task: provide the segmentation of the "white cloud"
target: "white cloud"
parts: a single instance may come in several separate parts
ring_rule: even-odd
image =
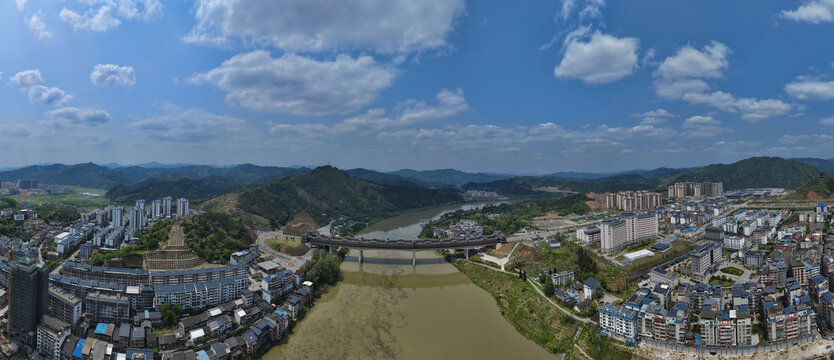
[[[227,93],[226,98],[227,102],[259,111],[276,111],[306,116],[341,114],[354,111],[374,100],[380,91],[390,86],[397,73],[396,69],[376,63],[371,56],[362,56],[354,58],[347,55],[339,55],[333,60],[321,61],[288,53],[279,58],[273,59],[268,52],[260,50],[238,55],[223,62],[221,66],[204,73],[193,76],[190,81],[197,83],[208,83],[216,85]]]
[[[786,92],[793,97],[799,100],[808,101],[815,101],[826,100],[834,98],[834,81],[821,81],[816,79],[806,78],[804,77],[799,79],[799,81],[787,84],[785,87]]]
[[[805,142],[810,142],[827,141],[832,139],[832,136],[823,134],[803,134],[799,135],[784,135],[779,138],[778,141],[785,144],[795,144]]]
[[[731,50],[721,43],[714,41],[699,50],[689,46],[685,46],[678,50],[675,55],[668,57],[663,61],[655,72],[653,85],[657,94],[662,97],[683,100],[693,104],[706,104],[724,111],[741,113],[741,118],[750,121],[756,121],[775,116],[783,115],[790,111],[793,106],[776,99],[738,98],[729,93],[721,91],[711,91],[711,85],[706,81],[723,77],[723,72],[729,65],[727,58]]]
[[[14,137],[28,137],[30,134],[29,128],[25,125],[12,123],[5,123],[0,125],[0,132],[3,136]]]
[[[667,117],[668,118],[677,116],[663,109],[656,109],[648,112],[631,114],[634,117],[638,117],[642,118],[641,124],[646,125],[657,125],[667,121]]]
[[[39,85],[43,83],[43,79],[39,70],[40,69],[34,69],[30,70],[26,70],[19,72],[10,78],[10,83],[19,87],[23,88],[27,88],[32,86]]]
[[[166,105],[164,114],[157,117],[135,121],[130,126],[140,131],[150,138],[174,142],[190,143],[201,142],[214,139],[221,139],[230,140],[231,136],[239,135],[247,131],[245,121],[238,118],[213,114],[200,109],[184,109],[171,105]]]
[[[43,39],[52,37],[52,33],[48,31],[44,22],[38,14],[33,14],[26,22],[30,30],[32,30],[39,39]]]
[[[605,0],[585,0],[585,6],[580,12],[580,19],[589,18],[597,18],[602,17],[601,8],[605,6]]]
[[[614,82],[632,74],[637,66],[637,51],[640,41],[636,38],[618,38],[614,36],[601,33],[597,31],[591,35],[585,42],[581,39],[587,37],[579,33],[575,32],[568,36],[566,40],[566,46],[563,59],[554,69],[554,76],[561,78],[577,78],[589,84],[602,84]],[[586,29],[579,29],[580,32]]]
[[[59,14],[60,18],[77,30],[89,30],[99,32],[103,32],[120,25],[123,20],[142,20],[147,21],[162,13],[162,4],[157,0],[96,0],[88,1],[82,0],[83,10],[77,11],[64,7]]]
[[[455,18],[464,14],[464,0],[405,0],[401,1],[373,0],[346,2],[334,2],[326,0],[281,0],[269,1],[247,0],[198,0],[194,11],[197,24],[185,38],[186,42],[221,45],[236,39],[259,43],[267,42],[286,51],[311,51],[357,49],[370,49],[385,53],[419,51],[447,47],[447,35],[453,31]]]
[[[127,66],[122,66],[111,64],[96,64],[90,75],[91,82],[96,85],[110,87],[117,86],[125,87],[135,85],[136,81],[133,67]]]
[[[14,0],[16,6],[19,11],[20,11],[24,10],[25,6],[28,1],[29,0]]]
[[[60,88],[54,87],[43,86],[43,79],[38,69],[20,71],[10,79],[10,83],[18,87],[22,93],[26,94],[31,102],[57,106],[62,105],[72,99],[72,96],[68,94]]]
[[[388,116],[383,108],[371,109],[360,115],[346,119],[332,126],[318,123],[312,124],[307,123],[301,124],[276,124],[271,127],[270,132],[276,134],[321,135],[328,135],[350,133],[360,133],[379,130],[394,127],[400,127],[424,121],[450,117],[469,110],[469,106],[464,97],[462,89],[453,90],[443,89],[435,97],[437,102],[437,106],[429,106],[425,102],[414,100],[408,100],[400,104],[396,108],[398,115],[393,117]]]
[[[829,118],[824,118],[820,120],[820,124],[823,125],[834,125],[834,117],[827,117]]]
[[[796,9],[791,11],[786,10],[781,12],[782,17],[798,22],[807,22],[815,24],[822,22],[830,22],[834,21],[834,0],[808,0]]]
[[[683,121],[682,128],[684,129],[683,136],[695,138],[702,138],[713,137],[725,132],[729,132],[731,130],[721,127],[721,122],[709,116],[693,116]]]
[[[80,125],[95,126],[111,121],[111,116],[106,111],[93,108],[86,108],[66,107],[47,112],[45,115],[49,118],[48,124],[55,126],[64,127],[72,125]]]

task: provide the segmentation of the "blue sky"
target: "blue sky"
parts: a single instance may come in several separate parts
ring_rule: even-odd
[[[0,1],[0,167],[47,162],[141,163],[150,161],[219,164],[318,165],[328,163],[344,168],[363,167],[383,170],[453,168],[471,171],[542,173],[567,170],[605,172],[637,168],[681,167],[733,161],[752,156],[831,157],[834,152],[834,0],[698,2],[573,0],[522,2],[442,0],[398,1],[373,0],[338,3],[322,0],[208,0],[163,2],[156,0]]]

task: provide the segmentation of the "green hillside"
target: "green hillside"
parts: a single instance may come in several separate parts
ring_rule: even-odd
[[[706,166],[687,173],[668,178],[666,182],[671,183],[682,181],[723,181],[725,190],[732,190],[761,187],[777,187],[795,189],[805,184],[819,176],[819,170],[810,165],[795,161],[774,157],[755,157],[728,164],[715,164]]]
[[[455,192],[444,192],[430,189],[391,185],[381,185],[351,176],[331,166],[318,167],[308,175],[291,177],[268,185],[248,189],[241,192],[237,198],[237,207],[246,212],[266,218],[274,228],[285,225],[298,213],[305,212],[311,215],[317,223],[325,223],[332,217],[342,215],[353,218],[371,218],[391,212],[440,204],[461,200]]]
[[[403,169],[389,173],[410,179],[414,179],[424,183],[431,184],[435,186],[446,185],[460,185],[468,183],[480,183],[493,181],[512,177],[508,175],[479,173],[468,173],[453,169],[425,170],[421,171],[409,169]]]
[[[829,199],[834,197],[834,179],[830,178],[818,178],[800,187],[796,190],[796,194],[803,199]]]

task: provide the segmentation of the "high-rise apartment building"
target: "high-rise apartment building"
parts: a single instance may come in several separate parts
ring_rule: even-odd
[[[113,207],[111,212],[112,222],[111,220],[112,227],[116,229],[120,228],[124,226],[123,219],[123,211],[124,211],[123,207],[118,206],[120,207]]]
[[[162,199],[162,206],[164,211],[163,216],[167,218],[170,218],[172,214],[171,208],[172,206],[171,201],[172,203],[172,197],[168,196]]]
[[[159,219],[161,216],[161,200],[153,200],[152,203],[152,218],[155,219]]]
[[[600,233],[600,245],[602,253],[612,253],[641,240],[657,236],[659,232],[658,228],[659,224],[657,214],[653,212],[646,212],[637,214],[631,213],[624,213],[619,217],[602,221],[599,225]]]
[[[143,199],[138,199],[140,200],[136,200],[136,204],[135,207],[140,209],[140,210],[144,211],[145,207],[145,200]]]
[[[680,182],[669,186],[668,189],[668,197],[678,199],[682,199],[688,196],[696,198],[715,196],[719,196],[724,193],[723,182]]]
[[[19,336],[24,343],[31,345],[35,345],[37,338],[36,330],[38,323],[48,307],[48,270],[38,264],[36,260],[28,258],[20,258],[13,264],[11,274],[9,316],[11,333]]]
[[[657,208],[663,204],[663,198],[661,194],[644,190],[640,191],[626,191],[615,193],[609,193],[606,197],[606,204],[607,208],[635,212]]]
[[[139,207],[135,207],[130,210],[129,215],[129,219],[130,223],[129,225],[131,229],[139,230],[143,230],[144,220],[144,213]]]
[[[723,262],[722,247],[720,243],[714,243],[710,242],[699,247],[691,253],[691,276],[694,281],[702,281],[706,280],[706,277],[716,265]]]
[[[189,200],[185,198],[179,198],[177,201],[177,217],[188,215],[189,211]]]

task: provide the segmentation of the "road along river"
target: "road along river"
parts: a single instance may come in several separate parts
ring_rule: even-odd
[[[263,358],[270,360],[287,359],[551,359],[556,357],[518,333],[502,316],[492,297],[432,251],[417,252],[417,266],[411,266],[411,252],[365,250],[365,264],[358,264],[356,254],[349,254],[341,269],[345,279],[325,294],[282,344],[271,349]],[[421,224],[446,212],[477,205],[465,204],[423,210],[387,220],[370,227],[366,237],[411,239],[419,233]]]

